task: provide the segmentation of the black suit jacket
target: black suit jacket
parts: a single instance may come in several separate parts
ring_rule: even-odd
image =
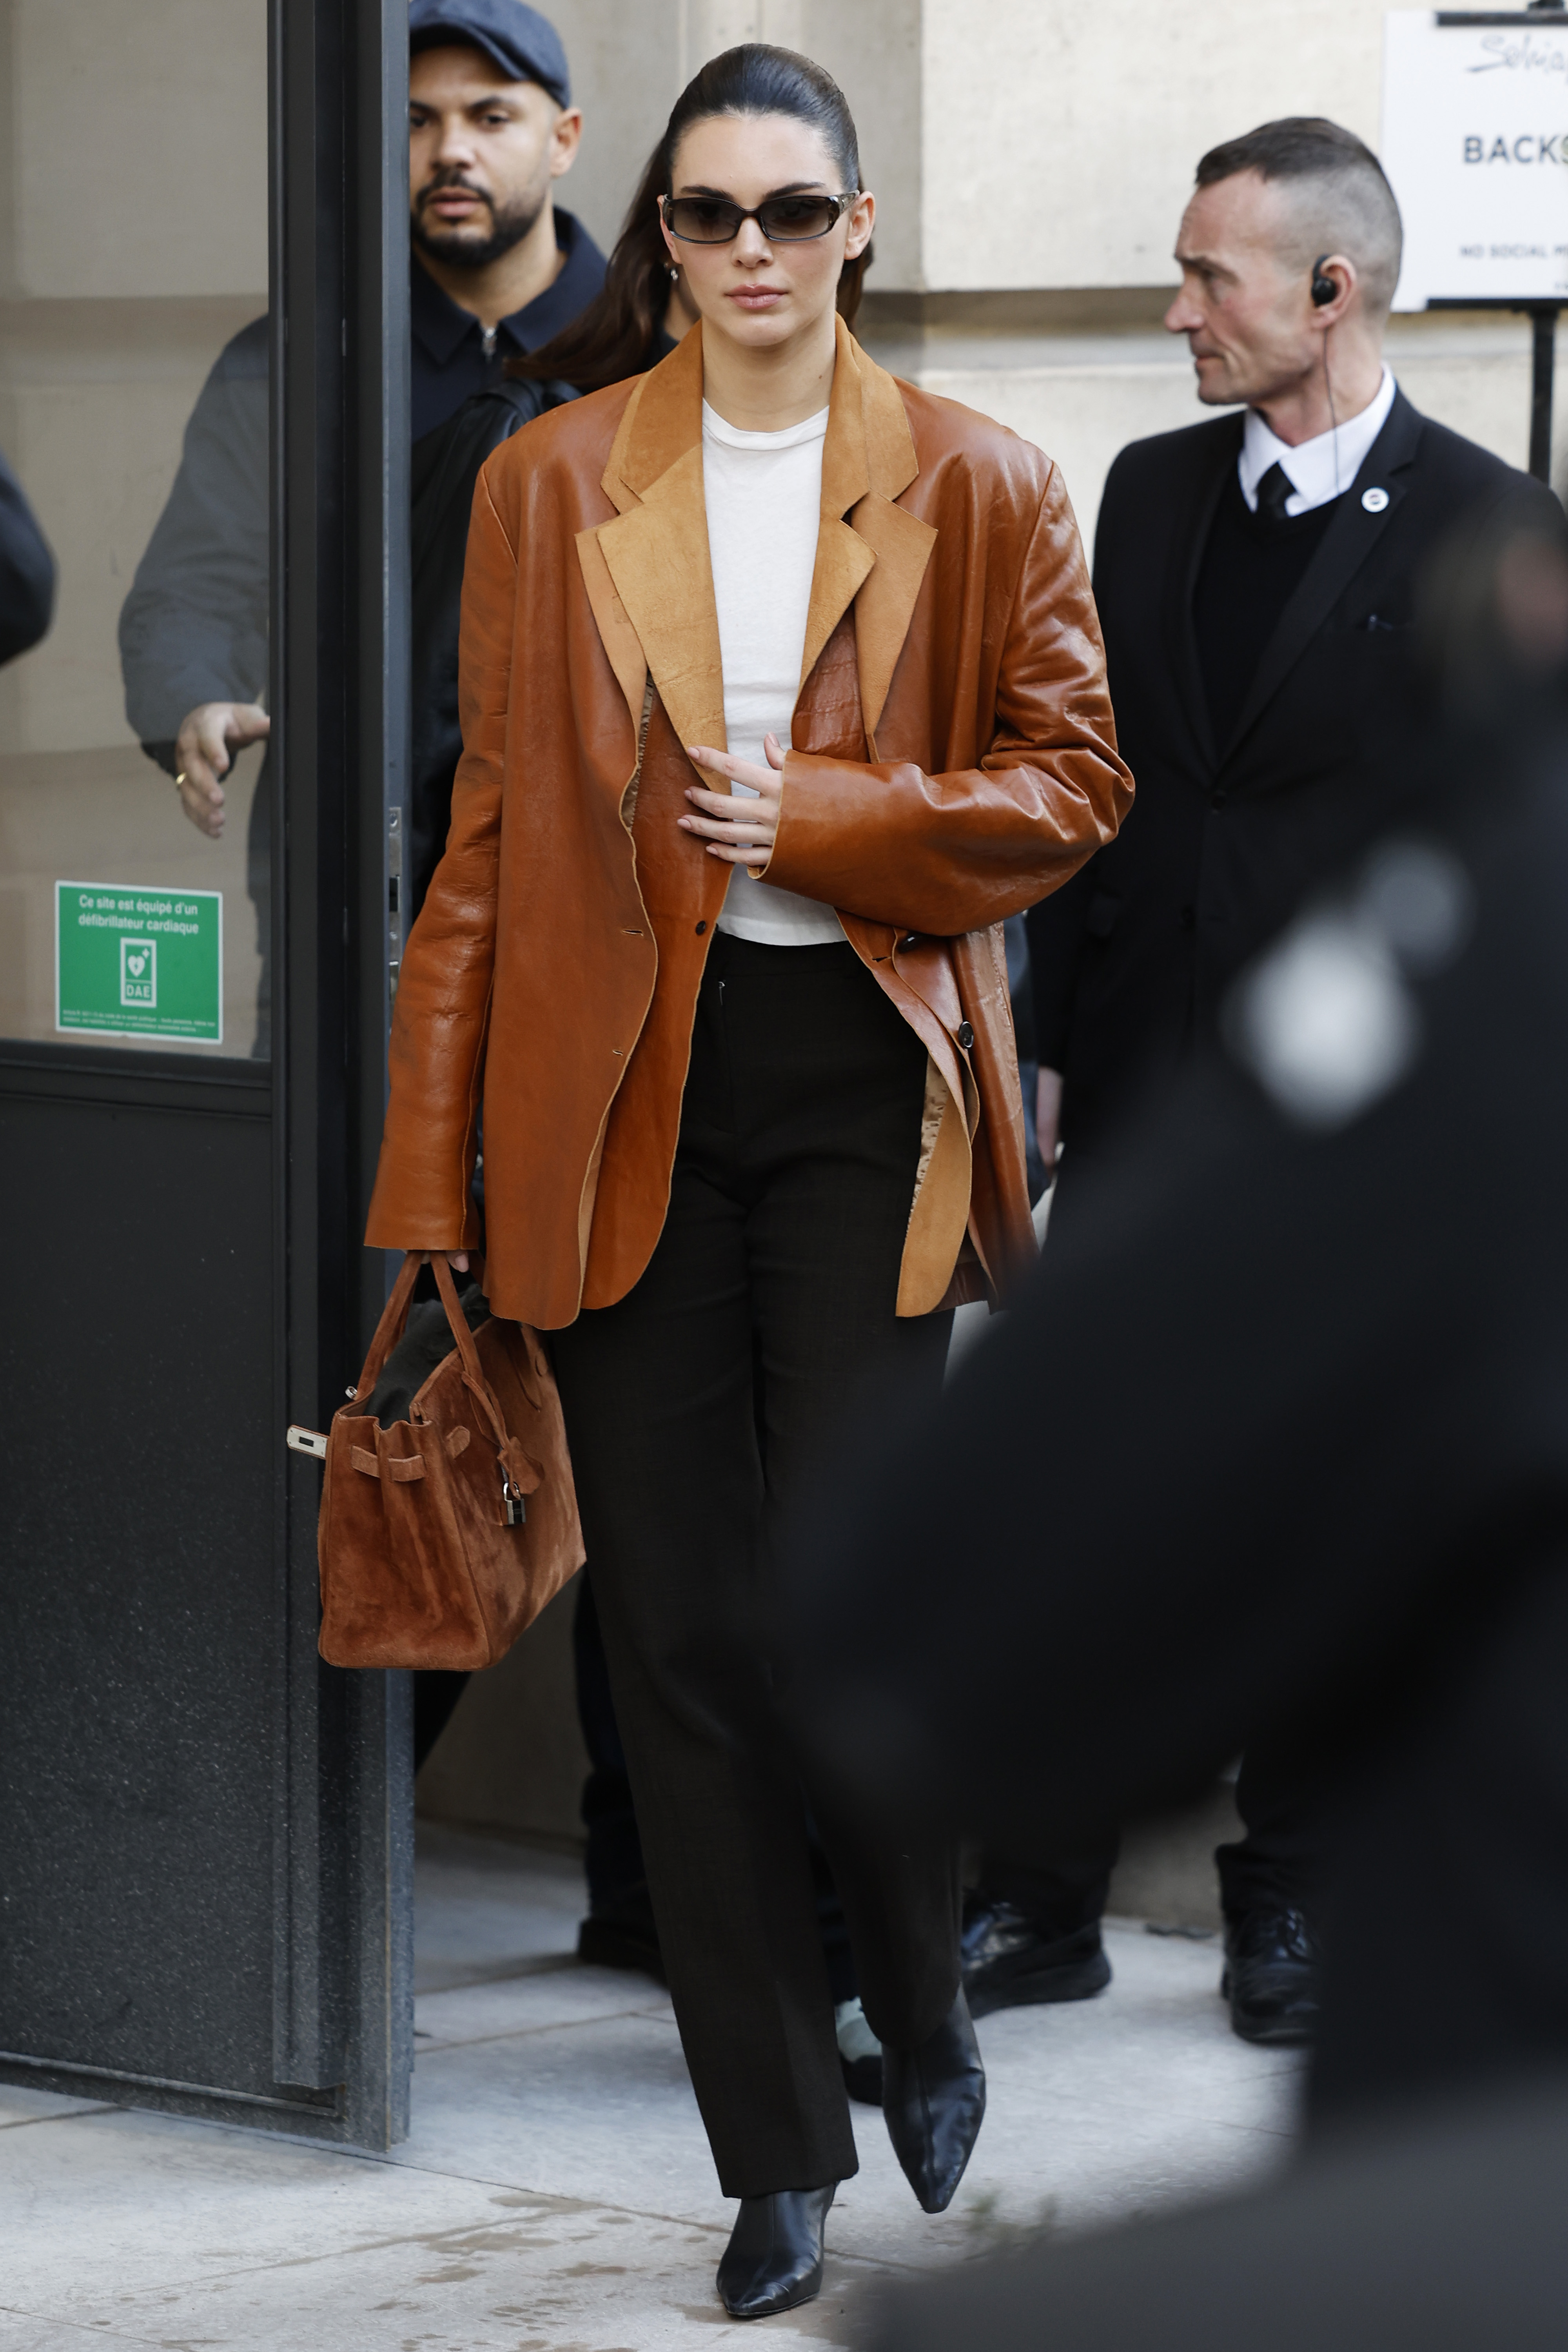
[[[1121,749],[1136,781],[1135,804],[1118,838],[1029,917],[1038,1060],[1065,1073],[1062,1131],[1075,1150],[1092,1143],[1139,1079],[1175,1062],[1212,1029],[1227,982],[1300,899],[1400,813],[1394,796],[1410,791],[1409,769],[1393,752],[1409,721],[1414,594],[1430,552],[1461,513],[1511,496],[1540,499],[1551,494],[1491,455],[1420,414],[1397,392],[1388,419],[1330,525],[1266,650],[1230,741],[1214,740],[1199,667],[1192,610],[1199,569],[1220,495],[1234,478],[1245,421],[1239,412],[1129,446],[1110,468],[1097,529],[1094,576]]]

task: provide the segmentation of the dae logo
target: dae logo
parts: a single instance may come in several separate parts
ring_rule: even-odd
[[[156,941],[121,937],[120,943],[120,1002],[122,1006],[156,1009]]]

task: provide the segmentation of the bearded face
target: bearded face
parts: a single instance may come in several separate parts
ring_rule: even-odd
[[[462,164],[438,165],[428,183],[414,196],[410,236],[417,248],[447,266],[480,269],[494,262],[530,234],[543,208],[549,183],[513,194],[509,199],[478,184]],[[461,207],[453,200],[461,195],[470,200]]]

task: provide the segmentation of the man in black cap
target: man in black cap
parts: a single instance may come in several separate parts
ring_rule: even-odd
[[[579,314],[604,283],[605,259],[574,216],[552,205],[553,183],[571,168],[581,139],[582,112],[572,105],[566,55],[553,26],[520,0],[411,0],[410,127],[414,436],[416,441],[500,374],[506,357],[539,349]]]
[[[416,439],[446,422],[471,394],[500,376],[507,356],[543,346],[596,295],[604,280],[604,258],[578,221],[552,204],[552,184],[571,167],[582,132],[560,37],[545,18],[519,0],[411,0],[412,427]],[[224,784],[236,751],[269,735],[266,708],[268,613],[268,320],[250,324],[222,351],[188,423],[181,467],[121,615],[120,638],[128,718],[147,753],[176,781],[186,816],[214,838],[224,829]],[[268,789],[263,780],[251,810],[250,886],[267,957]]]

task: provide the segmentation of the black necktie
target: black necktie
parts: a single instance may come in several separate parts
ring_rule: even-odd
[[[1271,465],[1259,480],[1257,489],[1257,511],[1273,523],[1286,520],[1286,502],[1296,494],[1296,486],[1278,461]]]

